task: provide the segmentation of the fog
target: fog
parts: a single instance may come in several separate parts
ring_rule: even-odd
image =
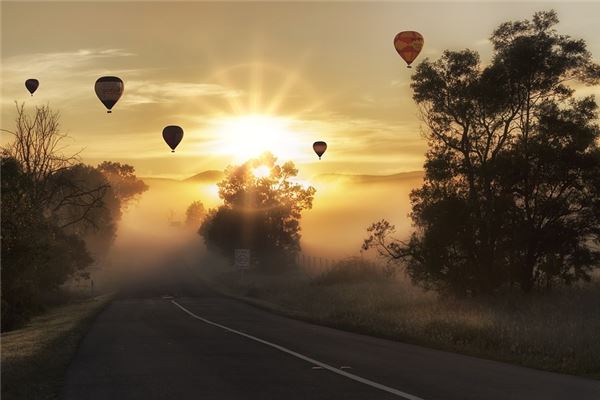
[[[207,209],[221,205],[217,192],[216,183],[212,181],[194,182],[152,178],[143,178],[150,188],[126,208],[120,222],[115,242],[106,258],[102,263],[104,272],[95,274],[99,282],[109,274],[111,278],[135,275],[168,265],[190,266],[197,265],[205,254],[202,239],[196,232],[198,227],[185,227],[185,211],[192,202],[200,199]],[[302,250],[305,255],[333,259],[338,259],[359,254],[362,241],[366,234],[366,228],[373,222],[384,217],[396,225],[399,237],[405,237],[410,231],[411,227],[408,215],[410,211],[409,192],[421,183],[421,173],[408,173],[385,177],[330,175],[318,176],[309,182],[317,189],[312,209],[304,212],[302,219]]]
[[[341,258],[358,254],[368,226],[372,223],[383,218],[396,225],[398,237],[404,237],[409,234],[412,225],[408,216],[410,211],[409,192],[421,184],[422,178],[421,173],[408,173],[386,177],[364,176],[348,176],[334,175],[319,177],[313,183],[317,189],[312,210],[305,212],[302,218],[302,248],[304,252],[318,257]]]

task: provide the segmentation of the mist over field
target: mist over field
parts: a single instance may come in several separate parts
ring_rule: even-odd
[[[309,183],[317,189],[312,209],[304,212],[301,220],[302,232],[302,252],[307,255],[335,259],[358,255],[366,229],[373,221],[385,218],[396,224],[399,238],[407,236],[411,231],[409,193],[422,182],[422,172],[411,172],[385,176],[325,174],[313,177]],[[220,174],[212,173],[207,178],[179,180],[158,178],[143,178],[149,189],[126,209],[120,222],[115,243],[107,258],[108,268],[146,269],[162,263],[183,249],[197,257],[203,248],[202,238],[196,234],[198,227],[185,227],[185,211],[192,202],[200,200],[207,210],[221,205],[216,184]]]

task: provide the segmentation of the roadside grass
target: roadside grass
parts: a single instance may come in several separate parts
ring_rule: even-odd
[[[469,355],[517,364],[534,368],[600,379],[600,279],[589,283],[528,296],[516,291],[496,296],[471,299],[459,299],[444,297],[417,288],[404,278],[383,279],[375,273],[375,278],[356,275],[354,279],[341,278],[338,283],[327,273],[312,278],[298,271],[281,275],[264,275],[248,272],[243,275],[232,272],[207,274],[208,279],[218,290],[256,305],[284,315],[342,329]]]
[[[85,299],[79,299],[74,302],[52,308],[43,314],[33,318],[30,322],[20,329],[2,333],[1,338],[1,396],[3,400],[22,400],[26,399],[47,400],[60,398],[65,372],[80,342],[95,317],[110,300],[111,296],[107,294]]]

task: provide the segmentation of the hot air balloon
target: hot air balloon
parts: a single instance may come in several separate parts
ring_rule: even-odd
[[[35,79],[31,78],[33,79],[28,79],[25,81],[25,85],[28,91],[30,92],[31,96],[33,96],[33,94],[37,89],[39,86],[39,81],[36,79]]]
[[[321,157],[325,152],[327,148],[327,146],[326,142],[322,141],[318,141],[313,143],[313,149],[320,159],[321,159]]]
[[[184,133],[183,129],[179,126],[169,125],[164,128],[162,134],[164,140],[172,150],[172,152],[175,152],[175,149],[181,141],[183,137]]]
[[[394,39],[394,46],[399,55],[406,61],[408,68],[411,68],[411,64],[415,59],[418,55],[422,49],[424,42],[423,36],[419,33],[414,31],[404,31],[397,34]]]
[[[124,83],[120,78],[112,76],[105,76],[98,79],[95,84],[95,91],[98,97],[108,110],[107,113],[111,113],[111,110],[123,93],[124,89]]]

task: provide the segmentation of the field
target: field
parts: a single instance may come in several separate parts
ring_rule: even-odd
[[[24,328],[8,332],[2,334],[1,340],[2,352],[1,356],[2,374],[2,400],[36,399],[42,400],[59,398],[66,369],[80,342],[97,313],[108,303],[110,296],[104,295],[74,302],[53,308],[43,314],[32,319]]]
[[[600,283],[598,279],[589,284],[557,290],[550,293],[527,296],[517,292],[487,298],[467,299],[443,298],[415,287],[403,277],[388,279],[381,277],[362,279],[358,276],[342,279],[339,275],[327,280],[327,275],[312,278],[300,273],[272,276],[247,273],[243,276],[231,272],[210,275],[211,282],[226,293],[282,314],[338,328],[420,345],[552,371],[600,379]]]

